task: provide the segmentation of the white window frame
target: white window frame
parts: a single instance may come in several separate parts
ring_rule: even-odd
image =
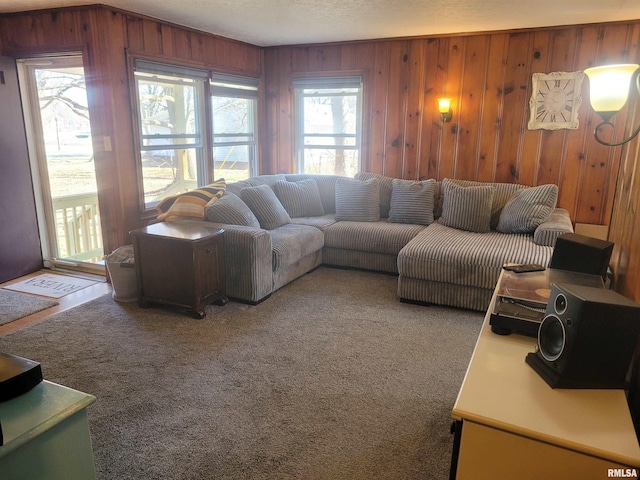
[[[196,153],[197,186],[205,186],[213,181],[212,174],[208,173],[213,170],[207,167],[207,161],[205,153],[206,121],[205,86],[209,76],[209,71],[139,59],[134,59],[135,100],[138,120],[138,126],[140,173],[139,184],[142,209],[147,210],[152,208],[158,201],[150,202],[145,201],[144,180],[144,173],[142,169],[142,159],[144,152],[190,149],[194,149]],[[140,117],[139,80],[144,79],[152,79],[156,77],[164,83],[187,84],[178,79],[184,79],[195,88],[195,121],[196,131],[192,134],[175,134],[149,135],[144,133],[142,121]],[[146,141],[151,139],[174,139],[176,143],[155,145],[145,145]]]
[[[310,77],[293,78],[293,84],[295,95],[295,110],[296,114],[295,123],[297,161],[299,173],[305,173],[304,154],[306,149],[336,149],[336,143],[305,145],[305,137],[336,137],[340,136],[354,139],[354,145],[340,145],[341,149],[357,151],[357,171],[361,171],[362,165],[362,129],[363,121],[362,117],[363,107],[363,81],[361,75],[352,75],[348,76]],[[304,129],[305,123],[304,98],[319,95],[311,93],[305,93],[305,90],[339,89],[340,88],[357,88],[356,97],[356,128],[355,134],[345,134],[323,135],[305,134]],[[344,95],[354,95],[350,92]]]
[[[210,83],[210,97],[228,97],[248,99],[252,101],[249,107],[253,125],[252,137],[245,141],[216,141],[216,137],[224,136],[228,138],[250,136],[245,133],[229,133],[221,135],[216,135],[213,114],[211,120],[211,127],[212,151],[217,147],[236,146],[247,146],[249,151],[249,177],[254,176],[258,174],[258,167],[257,163],[258,155],[258,117],[259,79],[251,77],[247,77],[214,72],[211,74]]]

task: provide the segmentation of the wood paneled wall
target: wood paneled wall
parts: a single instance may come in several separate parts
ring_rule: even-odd
[[[615,289],[626,296],[640,303],[640,216],[637,215],[640,205],[640,136],[624,146],[617,181],[617,185],[611,224],[609,238],[615,245],[611,263],[614,271]],[[626,133],[630,134],[640,123],[640,96],[633,92],[630,103],[633,107],[628,118]]]
[[[135,151],[134,131],[130,90],[129,54],[177,64],[206,68],[222,72],[261,77],[263,69],[263,53],[261,48],[224,38],[195,31],[153,19],[101,6],[91,6],[19,13],[0,16],[0,46],[4,54],[18,58],[71,51],[83,52],[93,143],[105,251],[109,252],[129,241],[128,232],[143,225],[137,179],[137,167],[138,157]]]
[[[626,62],[637,57],[640,25],[634,22],[457,36],[267,48],[265,52],[265,80],[269,142],[263,158],[263,170],[270,173],[295,171],[297,163],[295,158],[292,79],[298,75],[363,73],[365,98],[362,161],[364,170],[407,179],[443,178],[447,177],[485,181],[516,182],[531,185],[554,183],[560,186],[559,205],[569,211],[577,223],[609,224],[620,149],[601,146],[593,139],[592,130],[598,118],[589,107],[586,79],[583,85],[583,102],[579,112],[579,130],[527,130],[532,72],[577,71],[597,64]],[[439,95],[453,97],[453,121],[444,125],[440,120],[436,99]],[[623,112],[616,118],[621,131],[625,116]]]

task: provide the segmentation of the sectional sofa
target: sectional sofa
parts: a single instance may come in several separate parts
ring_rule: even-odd
[[[397,179],[369,173],[359,173],[353,178],[330,175],[285,174],[256,176],[244,181],[227,184],[221,180],[200,213],[181,214],[178,201],[163,202],[160,211],[163,219],[180,222],[197,222],[208,229],[224,228],[226,294],[231,298],[250,303],[260,303],[276,290],[320,265],[364,269],[398,275],[397,296],[404,301],[445,305],[481,311],[487,308],[503,264],[508,262],[549,264],[556,237],[574,231],[567,211],[556,207],[558,189],[556,185],[527,186],[504,183],[484,183],[449,179],[418,181]]]

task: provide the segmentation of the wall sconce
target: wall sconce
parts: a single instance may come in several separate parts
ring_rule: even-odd
[[[590,102],[593,109],[604,120],[594,129],[594,137],[601,144],[608,146],[618,146],[627,143],[640,133],[640,126],[627,138],[619,142],[610,143],[603,140],[599,137],[599,131],[605,125],[613,126],[609,119],[622,108],[628,99],[630,83],[639,66],[638,64],[616,64],[589,68],[583,71],[590,81]],[[636,74],[636,83],[640,94],[640,79]]]
[[[452,117],[451,98],[438,98],[438,110],[439,110],[442,122],[445,123],[451,121]]]

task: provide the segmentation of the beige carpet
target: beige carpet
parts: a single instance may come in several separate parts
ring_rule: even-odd
[[[208,316],[202,321],[160,309],[143,310],[132,304],[118,304],[108,296],[0,338],[0,350],[40,361],[46,379],[96,395],[98,401],[88,409],[98,479],[376,479],[447,479],[453,437],[449,434],[450,414],[483,318],[480,313],[437,307],[427,307],[400,303],[395,294],[397,278],[374,273],[321,268],[289,284],[257,307],[231,303],[223,307],[208,307]]]
[[[30,295],[9,291],[5,289],[0,289],[0,325],[5,324],[30,315],[54,306],[59,302],[40,298]]]

